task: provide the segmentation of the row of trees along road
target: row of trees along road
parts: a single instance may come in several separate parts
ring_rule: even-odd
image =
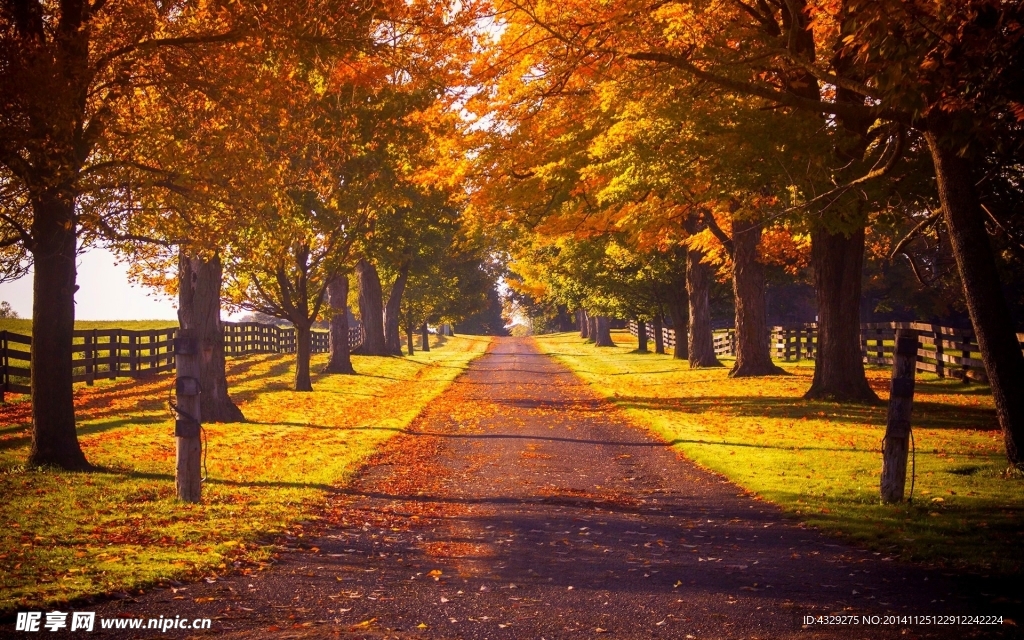
[[[479,9],[472,3],[385,1],[354,3],[326,0],[269,0],[265,3],[81,2],[0,2],[0,248],[8,276],[34,266],[31,464],[51,464],[70,469],[89,467],[77,441],[71,378],[77,254],[94,243],[108,243],[130,258],[135,275],[145,283],[178,291],[181,327],[197,329],[202,347],[203,420],[242,420],[227,392],[220,322],[221,299],[233,308],[256,310],[292,323],[299,334],[295,389],[310,390],[309,331],[317,317],[330,316],[333,330],[344,327],[349,272],[396,269],[412,296],[405,310],[409,326],[442,319],[453,321],[486,299],[486,281],[460,305],[450,300],[455,278],[432,270],[436,261],[449,261],[484,273],[489,250],[465,223],[463,194],[458,188],[464,159],[457,146],[461,122],[454,114]],[[350,372],[346,333],[333,332],[330,370]],[[369,327],[386,312],[372,307],[361,309]],[[400,285],[387,322],[403,308]],[[402,238],[401,247],[381,238]]]
[[[592,3],[581,0],[406,1],[270,0],[265,3],[0,1],[0,274],[11,277],[34,265],[32,463],[78,468],[88,465],[77,443],[71,382],[76,254],[95,242],[113,243],[130,258],[141,280],[179,290],[182,326],[199,330],[203,344],[204,419],[240,419],[227,393],[218,338],[220,300],[287,320],[304,336],[326,308],[335,338],[342,335],[349,274],[356,279],[368,353],[394,353],[424,321],[465,310],[438,280],[464,285],[494,278],[491,243],[500,243],[517,275],[510,282],[525,296],[549,296],[571,309],[587,308],[589,329],[606,342],[607,316],[620,313],[689,327],[674,352],[699,367],[716,365],[710,346],[710,309],[727,279],[737,328],[737,377],[776,373],[766,348],[765,278],[776,271],[812,271],[819,325],[818,362],[808,397],[872,402],[857,339],[865,256],[877,267],[879,253],[904,255],[921,281],[958,286],[979,340],[1011,464],[1022,466],[1024,364],[1001,283],[1001,271],[1012,259],[992,248],[1020,245],[1024,50],[1023,6],[998,0],[759,0]],[[298,354],[296,389],[311,388],[305,338]],[[348,372],[347,355],[335,350],[329,368]],[[953,277],[942,270],[946,253],[956,266]]]
[[[525,299],[549,300],[599,316],[615,313],[656,320],[667,310],[678,328],[688,326],[688,340],[675,351],[696,366],[714,365],[707,307],[716,267],[731,279],[738,346],[734,376],[776,373],[766,351],[765,269],[797,272],[806,264],[812,272],[819,326],[816,368],[807,397],[870,402],[877,399],[866,380],[858,340],[865,253],[903,255],[924,283],[939,281],[943,252],[948,252],[985,362],[1010,464],[1024,468],[1024,363],[1000,277],[1001,266],[1017,259],[994,253],[993,245],[1019,251],[1024,94],[1024,5],[993,0],[958,0],[942,3],[894,0],[761,0],[592,3],[581,0],[495,0],[497,43],[477,63],[484,86],[470,106],[492,124],[480,137],[474,201],[507,236],[515,287]]]

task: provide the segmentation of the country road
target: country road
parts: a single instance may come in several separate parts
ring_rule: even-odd
[[[803,615],[922,614],[982,613],[968,597],[969,585],[825,537],[678,456],[672,449],[629,424],[563,366],[540,354],[530,339],[501,338],[375,460],[355,482],[331,496],[324,521],[285,539],[270,569],[226,577],[90,607],[102,615],[213,617],[213,635],[230,638],[405,637],[442,638],[741,638],[982,637],[993,628],[865,625],[801,629]],[[183,633],[108,631],[102,637],[183,637]]]

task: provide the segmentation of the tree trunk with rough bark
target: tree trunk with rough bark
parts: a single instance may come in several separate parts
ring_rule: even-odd
[[[614,347],[615,345],[610,334],[610,320],[609,316],[599,315],[595,317],[595,347]]]
[[[646,321],[640,320],[636,320],[637,326],[638,349],[636,350],[640,353],[648,353],[648,338]]]
[[[349,283],[347,275],[341,275],[335,277],[327,287],[327,300],[330,318],[329,323],[329,359],[327,364],[322,373],[355,374],[351,361],[348,338],[349,331],[348,312],[348,305]]]
[[[311,346],[311,324],[307,323],[294,323],[296,334],[296,369],[294,387],[294,391],[309,392],[313,391],[310,374]]]
[[[406,263],[401,266],[398,274],[391,288],[384,310],[384,326],[385,344],[389,355],[402,355],[400,324],[400,316],[401,302],[409,272],[409,265]]]
[[[376,356],[388,356],[384,335],[383,310],[383,295],[380,280],[376,267],[365,259],[360,259],[356,266],[356,272],[359,282],[359,309],[364,331],[364,341],[356,352],[363,355]]]
[[[930,123],[926,137],[933,160],[944,218],[963,285],[964,294],[991,388],[1009,463],[1019,470],[1024,470],[1024,361],[1002,289],[993,253],[988,236],[973,173],[968,161],[958,156],[955,150],[942,140],[942,122]]]
[[[675,342],[672,355],[674,359],[688,360],[687,330],[688,324],[688,302],[686,292],[685,277],[672,285],[667,305],[675,336]]]
[[[860,337],[860,314],[862,269],[865,246],[865,233],[863,226],[849,236],[820,229],[812,231],[812,249],[811,256],[818,310],[818,327],[815,366],[812,385],[804,397],[810,399],[825,399],[848,402],[878,402],[878,398],[867,382],[863,362]]]
[[[588,324],[588,333],[590,341],[596,342],[598,338],[598,329],[597,322],[598,316],[597,316],[588,312],[587,316]]]
[[[652,323],[654,332],[655,354],[665,354],[664,337],[664,320],[660,312],[653,317]]]
[[[579,309],[576,313],[580,336],[580,337],[585,339],[589,338],[589,324],[586,313],[584,309]]]
[[[423,322],[420,328],[421,338],[421,350],[425,352],[430,352],[429,335],[429,331],[427,322]]]
[[[31,466],[52,465],[71,470],[85,470],[91,467],[80,447],[77,436],[73,395],[72,353],[75,310],[77,237],[74,216],[74,198],[67,194],[49,194],[44,198],[32,203],[34,216],[32,230],[35,243],[33,250],[34,261],[31,366],[32,441],[28,461]]]
[[[733,256],[734,269],[733,281],[735,309],[736,362],[729,375],[733,377],[748,377],[783,374],[783,370],[773,363],[770,354],[766,309],[764,269],[758,259],[757,250],[761,235],[760,222],[734,219],[732,240],[734,245]]]
[[[712,277],[711,266],[703,263],[704,253],[691,250],[687,252],[687,270],[686,283],[689,308],[688,345],[689,364],[691,368],[712,367],[723,366],[715,354],[711,319],[709,295]]]
[[[200,411],[204,422],[245,422],[245,417],[229,396],[226,375],[226,361],[224,351],[224,337],[221,312],[222,267],[219,254],[215,254],[207,260],[183,250],[179,253],[179,324],[181,328],[194,330],[197,337],[199,350]]]

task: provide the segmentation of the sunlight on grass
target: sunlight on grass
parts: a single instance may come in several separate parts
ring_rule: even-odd
[[[314,515],[330,487],[344,483],[383,442],[403,429],[487,347],[488,338],[454,337],[430,352],[402,358],[353,357],[358,376],[313,375],[314,393],[290,392],[294,366],[294,355],[262,355],[228,360],[232,394],[251,423],[205,425],[209,444],[202,505],[186,505],[175,501],[173,423],[166,404],[173,387],[173,376],[166,374],[143,381],[98,381],[93,389],[76,384],[80,439],[88,459],[105,470],[88,474],[23,470],[29,444],[27,398],[16,396],[0,409],[0,490],[6,498],[0,508],[0,613],[27,606],[38,607],[86,595],[131,589],[165,579],[193,576],[202,571],[227,569],[234,561],[259,559],[268,553],[260,538]],[[314,372],[326,363],[326,354],[314,357]]]
[[[752,379],[728,379],[728,368],[691,370],[686,362],[659,355],[634,353],[635,339],[625,332],[615,332],[616,348],[596,348],[572,333],[536,337],[539,347],[560,360],[632,418],[700,465],[724,475],[744,489],[777,504],[812,525],[844,535],[883,554],[946,566],[1005,573],[1019,572],[1023,561],[1020,532],[1024,523],[1024,482],[1002,477],[1007,464],[989,389],[919,373],[913,420],[916,443],[916,485],[913,505],[887,506],[879,504],[880,448],[885,426],[886,407],[805,401],[801,397],[810,385],[814,362],[779,363],[792,375]],[[888,397],[889,370],[874,367],[867,373],[872,386],[884,399]]]

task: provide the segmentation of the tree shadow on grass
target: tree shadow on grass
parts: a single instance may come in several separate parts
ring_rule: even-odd
[[[76,427],[79,438],[87,436],[100,434],[115,429],[135,425],[149,425],[167,422],[169,418],[138,416],[138,417],[109,420]],[[0,441],[0,451],[14,449],[31,444],[31,436],[22,436],[24,437],[11,438]],[[173,428],[169,428],[167,435],[173,437]]]
[[[618,407],[629,409],[749,417],[800,419],[804,418],[833,422],[885,425],[887,408],[883,405],[840,404],[805,400],[791,397],[703,396],[692,398],[621,396],[611,399]],[[994,409],[956,406],[942,403],[922,401],[914,403],[912,422],[915,427],[931,429],[964,429],[993,431],[999,428]]]

